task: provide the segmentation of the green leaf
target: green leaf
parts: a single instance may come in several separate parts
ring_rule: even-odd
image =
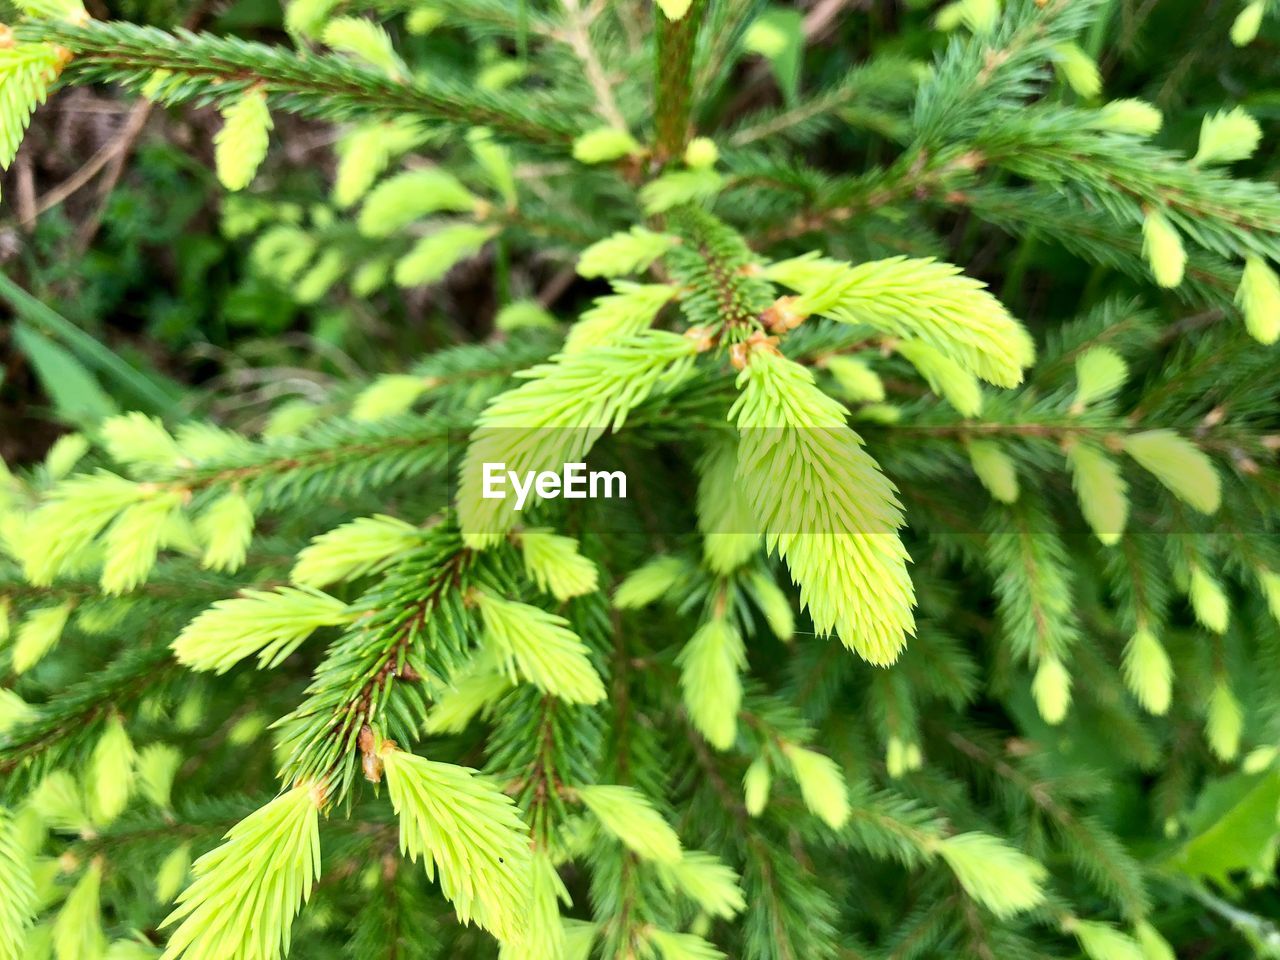
[[[1276,820],[1276,811],[1280,803],[1280,770],[1254,775],[1237,774],[1211,783],[1203,792],[1187,823],[1189,839],[1173,852],[1168,861],[1171,867],[1192,877],[1208,879],[1226,885],[1234,872],[1268,869],[1270,851],[1280,830]]]
[[[129,394],[133,405],[152,413],[169,414],[184,395],[184,387],[151,369],[142,370],[118,355],[54,310],[29,294],[0,271],[0,294],[27,326],[51,338],[72,352],[82,364]],[[93,420],[115,412],[114,404],[107,400],[108,413],[94,416]],[[20,329],[25,325],[20,323],[14,330]]]
[[[66,422],[86,426],[117,413],[118,409],[93,376],[72,354],[21,321],[13,327],[16,344],[27,356],[42,387],[52,402],[57,415]]]
[[[785,7],[771,7],[755,20],[748,29],[743,40],[745,48],[768,59],[786,103],[792,104],[797,100],[805,39],[803,27],[804,17],[801,11]]]

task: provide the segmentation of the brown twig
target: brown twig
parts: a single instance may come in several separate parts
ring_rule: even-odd
[[[129,148],[138,134],[150,111],[151,104],[145,100],[134,105],[120,134],[103,146],[73,174],[39,198],[28,213],[22,215],[23,226],[33,223],[37,217],[60,204],[85,186],[111,161]]]

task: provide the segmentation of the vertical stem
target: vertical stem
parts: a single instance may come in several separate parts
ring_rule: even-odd
[[[694,0],[680,20],[670,20],[655,3],[654,10],[656,25],[655,98],[656,158],[661,164],[682,153],[688,139],[692,104],[693,59],[703,4],[701,0]]]

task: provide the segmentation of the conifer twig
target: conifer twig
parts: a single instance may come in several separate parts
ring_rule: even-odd
[[[567,16],[566,41],[582,62],[588,80],[597,97],[597,108],[603,117],[613,126],[621,130],[627,129],[627,123],[619,108],[610,83],[589,36],[590,19],[577,0],[562,0]]]
[[[579,131],[571,116],[548,110],[532,100],[478,90],[443,77],[434,77],[429,84],[396,80],[378,71],[341,58],[180,30],[173,33],[123,22],[93,22],[83,26],[51,21],[26,21],[16,31],[23,40],[57,44],[76,54],[72,69],[87,79],[122,82],[141,87],[158,71],[172,71],[186,80],[176,92],[168,91],[172,101],[238,94],[258,85],[271,99],[307,116],[339,119],[361,114],[417,116],[467,127],[484,125],[522,141],[567,150]]]
[[[661,163],[681,154],[688,139],[693,95],[693,60],[702,8],[702,0],[695,0],[681,19],[671,21],[655,3],[654,14],[657,36],[655,70],[655,98],[656,156]]]

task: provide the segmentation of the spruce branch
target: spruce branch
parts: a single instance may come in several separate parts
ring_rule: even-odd
[[[915,87],[910,62],[893,56],[883,56],[852,69],[845,77],[811,97],[791,105],[752,114],[731,133],[728,141],[731,146],[741,148],[782,136],[804,143],[842,122],[874,129],[896,140],[904,138],[907,132],[900,116],[900,108],[909,98]]]
[[[412,81],[399,82],[374,69],[363,67],[347,59],[180,30],[172,33],[119,21],[95,22],[80,26],[50,21],[30,21],[17,28],[22,39],[60,45],[77,55],[68,73],[78,82],[119,82],[142,90],[157,70],[174,74],[162,84],[167,102],[225,98],[259,87],[274,107],[314,118],[345,119],[362,116],[419,117],[460,127],[487,126],[511,139],[566,152],[580,130],[569,120],[528,97],[517,98],[478,90],[444,77],[434,77],[429,84]]]
[[[368,490],[370,484],[382,485],[441,469],[446,462],[449,440],[465,422],[435,414],[403,416],[368,422],[335,420],[322,424],[298,438],[287,438],[242,445],[230,451],[168,470],[161,482],[174,489],[195,492],[210,492],[236,488],[256,499],[263,507],[274,508]]]
[[[103,670],[83,680],[40,708],[34,719],[7,732],[0,741],[0,772],[5,775],[6,792],[20,790],[60,763],[62,751],[86,748],[85,735],[113,710],[129,709],[145,696],[172,680],[179,671],[166,646],[161,644],[123,655]]]
[[[278,723],[286,749],[281,778],[293,783],[319,778],[331,783],[330,803],[346,801],[363,763],[366,775],[376,776],[372,742],[365,742],[374,732],[410,743],[426,710],[424,682],[433,677],[438,684],[450,678],[465,659],[466,645],[476,630],[462,596],[476,565],[476,555],[463,547],[455,526],[445,521],[428,532],[423,544],[392,569],[380,585],[368,591],[352,607],[360,619],[331,646],[318,668],[302,702]]]

